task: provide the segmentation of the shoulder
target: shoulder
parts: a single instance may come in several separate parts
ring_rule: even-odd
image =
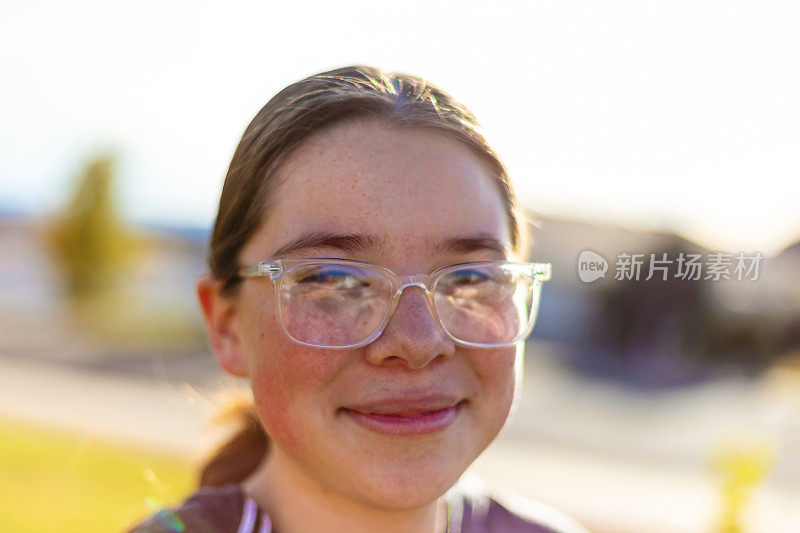
[[[522,497],[499,485],[488,483],[475,476],[466,476],[447,494],[450,505],[450,523],[449,531],[458,531],[462,533],[515,532],[524,533],[588,533],[588,531],[574,519],[564,513],[544,504]]]
[[[246,497],[239,485],[233,484],[222,487],[204,487],[192,494],[176,507],[162,509],[129,531],[129,533],[172,533],[180,531],[196,533],[225,533],[269,531],[269,519],[260,512],[255,502]]]

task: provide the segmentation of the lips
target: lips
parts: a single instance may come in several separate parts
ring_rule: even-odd
[[[413,396],[391,397],[342,408],[342,412],[355,422],[369,430],[384,434],[400,436],[422,435],[442,431],[453,423],[457,418],[463,407],[465,401],[456,397],[444,395],[437,396]]]

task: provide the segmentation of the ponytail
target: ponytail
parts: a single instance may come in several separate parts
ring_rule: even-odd
[[[204,487],[219,487],[230,484],[239,484],[255,470],[264,458],[269,448],[269,439],[264,430],[259,419],[251,395],[246,397],[227,400],[213,420],[216,423],[234,423],[235,429],[229,439],[210,452],[200,468],[199,486]]]

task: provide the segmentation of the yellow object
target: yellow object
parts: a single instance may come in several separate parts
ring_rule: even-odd
[[[718,477],[721,503],[715,531],[719,533],[744,533],[743,517],[754,488],[762,481],[772,466],[774,453],[771,446],[765,442],[752,439],[728,439],[715,450],[711,459],[712,467]]]

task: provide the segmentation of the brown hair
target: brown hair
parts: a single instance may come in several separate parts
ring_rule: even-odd
[[[350,66],[311,76],[288,86],[273,97],[257,114],[246,129],[234,154],[227,173],[210,242],[209,265],[213,277],[224,281],[224,292],[233,293],[239,281],[239,253],[252,235],[264,222],[269,215],[281,165],[309,134],[342,121],[363,118],[374,118],[395,126],[434,131],[461,143],[476,154],[487,166],[499,192],[507,214],[512,247],[520,254],[525,252],[526,241],[515,197],[504,165],[480,132],[478,124],[472,113],[446,93],[422,79],[404,74],[388,73],[368,66]],[[252,405],[238,402],[234,408],[226,410],[241,422],[238,432],[215,452],[202,468],[200,484],[216,486],[242,481],[262,459],[268,447],[268,441]]]

